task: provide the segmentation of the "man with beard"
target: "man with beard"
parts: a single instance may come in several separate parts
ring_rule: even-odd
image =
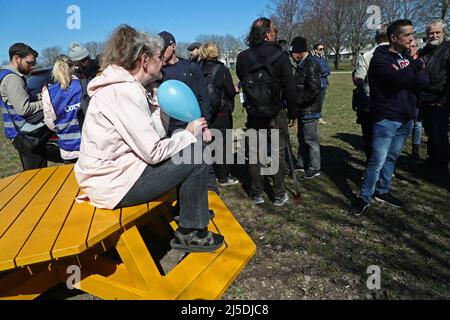
[[[51,133],[44,123],[43,108],[42,101],[36,101],[28,90],[25,77],[29,75],[35,65],[38,53],[29,46],[23,43],[17,43],[9,48],[10,64],[1,69],[0,76],[0,106],[2,111],[3,125],[5,135],[7,139],[11,140],[18,152],[23,166],[23,170],[28,170],[46,167],[48,159],[54,162],[62,162],[57,146],[46,144]]]
[[[419,107],[421,108],[423,117],[423,125],[428,138],[427,150],[428,154],[427,164],[434,172],[436,177],[444,178],[448,178],[449,148],[448,134],[449,118],[449,105],[450,101],[449,97],[450,81],[448,75],[450,64],[450,42],[445,40],[445,24],[441,19],[434,20],[427,26],[426,31],[428,39],[428,44],[419,52],[419,56],[423,58],[427,63],[426,69],[430,77],[430,85],[422,90],[419,99]]]

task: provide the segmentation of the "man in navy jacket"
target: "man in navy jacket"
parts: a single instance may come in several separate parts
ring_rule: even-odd
[[[412,129],[413,124],[414,110],[416,103],[416,94],[429,83],[428,76],[424,70],[425,64],[422,59],[415,60],[408,54],[413,38],[414,32],[412,22],[408,20],[397,20],[388,27],[387,34],[389,41],[389,45],[379,46],[375,51],[369,67],[369,83],[371,96],[370,103],[371,118],[374,124],[373,130],[372,153],[367,165],[359,198],[351,205],[350,212],[358,217],[367,209],[372,196],[378,201],[389,204],[397,208],[402,208],[405,204],[390,193],[392,176],[395,169],[395,164]]]

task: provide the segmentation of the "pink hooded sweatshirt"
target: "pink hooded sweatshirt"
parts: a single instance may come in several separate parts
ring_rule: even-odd
[[[170,138],[165,138],[168,124],[168,118],[161,110],[155,101],[151,99],[144,87],[127,71],[121,67],[112,64],[104,72],[89,83],[88,90],[91,99],[83,127],[79,158],[74,170],[76,178],[81,188],[89,198],[92,204],[99,208],[114,209],[133,186],[148,165],[154,165],[172,157],[186,147],[197,141],[193,134],[185,130],[175,134]]]

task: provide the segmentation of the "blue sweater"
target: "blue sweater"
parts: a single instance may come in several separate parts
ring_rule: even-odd
[[[429,84],[429,78],[427,74],[423,69],[424,62],[420,59],[415,60],[407,54],[403,55],[389,51],[389,46],[379,46],[375,51],[369,67],[368,73],[370,90],[370,110],[372,119],[375,123],[385,119],[403,123],[407,123],[413,119],[417,100],[416,96],[421,89]]]

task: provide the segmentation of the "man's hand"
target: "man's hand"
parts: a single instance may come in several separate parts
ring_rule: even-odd
[[[289,119],[288,122],[288,127],[291,128],[295,126],[296,124],[296,120],[294,119]]]

